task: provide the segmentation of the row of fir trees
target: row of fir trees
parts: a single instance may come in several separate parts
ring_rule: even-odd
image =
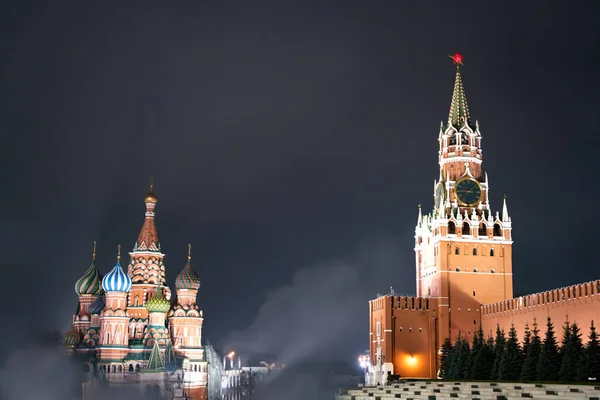
[[[519,381],[555,381],[574,382],[600,379],[600,346],[593,320],[591,324],[588,343],[584,346],[578,325],[567,321],[563,327],[563,336],[560,345],[557,341],[552,321],[548,317],[545,337],[540,337],[537,323],[534,318],[533,330],[526,325],[522,343],[519,342],[516,329],[512,325],[507,335],[497,326],[496,337],[485,340],[481,326],[474,337],[471,346],[466,339],[459,337],[454,345],[447,338],[442,345],[440,360],[440,378],[452,380],[496,380]]]

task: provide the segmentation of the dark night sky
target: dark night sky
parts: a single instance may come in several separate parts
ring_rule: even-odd
[[[15,328],[4,332],[12,339],[28,337],[20,332],[54,327],[67,330],[77,301],[72,286],[89,265],[93,240],[98,240],[98,264],[104,274],[114,265],[117,243],[131,250],[143,221],[143,198],[153,173],[158,197],[157,225],[170,283],[185,263],[188,243],[192,243],[195,267],[203,281],[198,300],[205,313],[204,336],[221,347],[273,351],[290,359],[315,353],[350,359],[368,346],[368,300],[393,285],[397,292],[414,293],[413,238],[418,203],[431,210],[433,181],[437,176],[437,138],[440,121],[447,118],[455,72],[448,54],[458,51],[465,55],[464,82],[472,117],[481,123],[485,168],[489,172],[492,208],[498,209],[506,192],[513,221],[515,294],[522,294],[599,278],[596,232],[598,205],[600,100],[599,1],[329,2],[213,2],[165,2],[161,5],[99,2],[76,3],[15,1],[0,8],[0,113],[2,189],[0,235],[2,267],[0,317],[16,319]]]

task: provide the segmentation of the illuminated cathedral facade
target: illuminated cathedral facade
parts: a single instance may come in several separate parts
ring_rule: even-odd
[[[84,358],[90,372],[98,381],[118,386],[139,383],[141,387],[153,388],[169,398],[207,399],[208,367],[202,342],[203,314],[195,301],[201,283],[191,264],[191,245],[188,250],[187,262],[177,277],[174,285],[176,293],[174,297],[166,281],[164,260],[155,225],[155,208],[158,200],[151,188],[145,199],[145,217],[141,231],[129,256],[129,263],[125,270],[121,264],[120,245],[117,252],[116,265],[103,277],[96,265],[96,250],[95,243],[91,265],[74,286],[79,299],[77,311],[73,318],[72,328],[63,338],[69,350]]]
[[[370,301],[370,366],[367,378],[370,383],[384,382],[388,373],[405,377],[436,378],[439,371],[439,351],[444,340],[448,338],[454,343],[459,336],[471,342],[480,326],[486,336],[492,336],[498,326],[507,332],[513,324],[520,334],[537,320],[543,324],[549,316],[558,326],[568,320],[579,325],[583,337],[587,337],[591,320],[600,320],[600,280],[513,298],[512,223],[505,196],[501,209],[494,209],[490,203],[490,181],[483,167],[482,136],[478,122],[473,122],[469,113],[461,74],[462,56],[457,54],[452,57],[457,68],[448,121],[441,123],[438,137],[439,149],[438,153],[439,175],[433,186],[433,211],[424,215],[419,206],[414,245],[416,268],[416,296],[397,296],[393,292]]]

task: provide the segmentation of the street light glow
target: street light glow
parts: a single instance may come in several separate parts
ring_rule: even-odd
[[[228,358],[232,358],[235,354],[234,350],[233,352],[232,350],[227,356]]]

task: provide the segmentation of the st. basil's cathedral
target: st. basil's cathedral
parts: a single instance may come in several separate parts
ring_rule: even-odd
[[[121,265],[120,245],[117,249],[116,265],[103,278],[96,264],[96,248],[95,243],[91,265],[74,286],[79,299],[77,310],[73,318],[72,329],[64,336],[64,342],[70,350],[83,358],[92,376],[99,377],[101,381],[115,386],[139,383],[141,387],[150,387],[163,394],[170,394],[171,398],[184,398],[207,399],[208,363],[202,343],[203,315],[196,302],[200,281],[191,264],[191,245],[188,249],[187,263],[175,279],[176,296],[172,299],[172,293],[166,282],[164,260],[155,225],[155,208],[158,200],[151,187],[145,198],[145,219],[138,238],[131,252],[126,273]]]

